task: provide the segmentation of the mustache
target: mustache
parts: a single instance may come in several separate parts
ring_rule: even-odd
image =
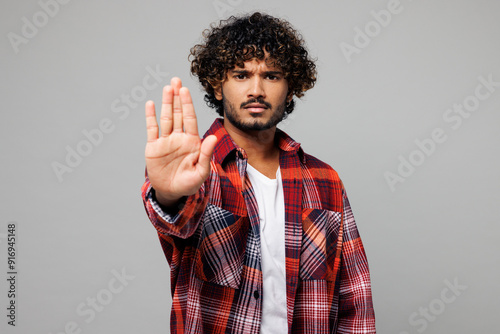
[[[267,108],[272,109],[272,105],[268,102],[267,102],[260,98],[254,99],[256,98],[253,98],[245,102],[241,103],[240,108],[243,108],[248,105],[254,103],[258,103],[266,106]]]

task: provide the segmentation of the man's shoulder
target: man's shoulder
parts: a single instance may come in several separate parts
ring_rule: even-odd
[[[327,163],[310,154],[306,153],[304,149],[299,142],[296,141],[281,129],[277,129],[277,133],[278,143],[279,148],[285,151],[295,151],[300,159],[302,168],[309,170],[313,175],[322,176],[329,175],[332,180],[336,180],[340,181],[339,177],[337,173],[333,167]]]
[[[328,192],[332,189],[343,189],[343,185],[339,175],[333,167],[327,163],[319,159],[312,155],[303,152],[304,157],[302,166],[303,170],[303,178],[311,178],[315,184],[321,188],[325,188]]]
[[[338,178],[338,174],[336,170],[329,164],[310,154],[304,152],[303,154],[305,163],[305,166],[310,169],[315,169],[313,170],[328,172],[333,174],[337,176]]]
[[[343,184],[336,170],[329,164],[309,154],[304,153],[304,157],[302,165],[302,174],[304,190],[310,194],[317,193],[321,203],[321,207],[324,209],[341,212],[342,208]]]

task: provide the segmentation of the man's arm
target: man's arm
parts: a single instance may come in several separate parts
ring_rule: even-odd
[[[183,238],[188,238],[193,234],[197,227],[206,206],[208,197],[205,191],[205,187],[203,184],[197,193],[188,197],[184,197],[177,202],[174,207],[165,208],[156,198],[155,191],[151,185],[146,173],[146,178],[142,188],[142,196],[145,209],[150,221],[157,230],[162,238],[172,236]]]
[[[343,189],[343,234],[340,282],[338,333],[357,333],[361,334],[376,333],[375,324],[375,318],[372,300],[370,276],[367,260],[363,245],[359,235],[347,196]]]

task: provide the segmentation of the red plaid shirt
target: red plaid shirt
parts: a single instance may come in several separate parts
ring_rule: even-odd
[[[156,201],[147,175],[141,191],[147,213],[158,232],[162,247],[171,268],[171,288],[172,294],[171,333],[233,333],[256,334],[260,333],[263,285],[261,262],[258,210],[252,187],[246,173],[247,156],[244,150],[237,147],[223,127],[223,120],[217,119],[206,134],[216,134],[218,141],[211,162],[211,173],[197,193],[187,198],[179,212],[174,217],[163,211]],[[343,185],[337,174],[330,166],[303,152],[299,144],[277,129],[276,140],[280,150],[280,164],[285,202],[285,232],[288,333],[318,334],[323,333],[375,333],[375,322],[367,260]]]

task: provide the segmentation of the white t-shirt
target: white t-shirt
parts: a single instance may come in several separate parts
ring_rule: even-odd
[[[262,264],[263,280],[263,306],[262,313],[261,334],[280,333],[284,333],[288,332],[287,317],[285,243],[285,226],[284,197],[280,169],[278,168],[276,175],[276,179],[269,179],[247,163],[247,173],[253,188],[258,207],[260,222],[260,229]]]

